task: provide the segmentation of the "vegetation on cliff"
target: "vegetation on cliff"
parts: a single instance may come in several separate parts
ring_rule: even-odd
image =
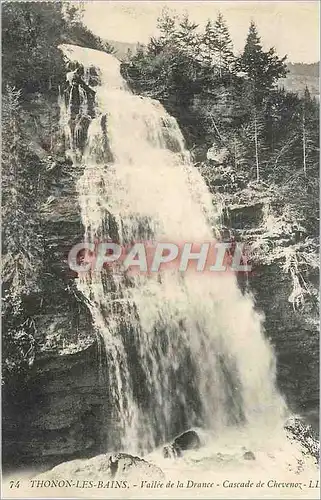
[[[52,3],[46,2],[37,3],[31,2],[22,2],[18,4],[13,2],[3,4],[2,15],[2,68],[3,74],[2,81],[4,93],[8,85],[22,90],[22,98],[27,99],[36,92],[48,93],[52,90],[56,91],[59,84],[64,78],[64,67],[62,54],[58,47],[62,43],[70,43],[108,52],[112,52],[113,48],[83,25],[82,20],[82,11],[81,6],[77,6],[73,3],[56,2]]]
[[[58,275],[54,289],[51,276],[49,248],[42,208],[48,198],[53,175],[51,166],[66,162],[63,150],[59,145],[59,114],[57,105],[59,86],[65,79],[65,66],[59,44],[68,42],[110,52],[112,47],[89,31],[81,22],[81,8],[72,4],[55,2],[29,3],[7,2],[2,7],[2,45],[3,49],[2,68],[2,116],[3,120],[2,149],[2,185],[3,189],[2,204],[3,216],[2,235],[3,267],[3,378],[5,383],[14,383],[16,376],[24,377],[32,363],[37,349],[37,335],[35,318],[46,301],[46,289],[55,290],[58,295],[66,294],[67,283]],[[74,292],[69,299],[75,298]]]

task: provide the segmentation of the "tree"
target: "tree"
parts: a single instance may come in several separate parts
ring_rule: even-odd
[[[304,176],[306,177],[308,173],[308,169],[315,168],[318,166],[319,156],[318,117],[318,107],[315,101],[311,97],[310,92],[306,86],[302,100],[301,109],[302,141],[302,156]]]
[[[164,48],[168,43],[172,42],[175,35],[177,26],[176,27],[177,20],[177,16],[171,13],[167,7],[162,10],[161,16],[157,18],[157,27],[160,34],[158,38],[152,38],[153,42],[157,40],[157,44],[161,47]]]
[[[257,182],[261,179],[261,157],[260,151],[263,147],[263,140],[265,135],[269,135],[272,141],[273,137],[271,115],[267,110],[269,106],[269,100],[272,92],[278,79],[286,75],[285,57],[280,60],[273,47],[266,52],[262,49],[261,41],[255,24],[252,20],[249,30],[244,50],[238,62],[239,68],[246,73],[246,78],[244,84],[244,98],[247,102],[250,111],[249,116],[250,120],[248,129],[253,137],[256,177]],[[274,147],[273,143],[271,142],[270,147]],[[265,129],[270,129],[268,133]]]
[[[30,99],[31,95],[37,92],[46,93],[53,88],[58,92],[58,86],[65,77],[65,68],[62,53],[57,47],[62,43],[76,43],[90,48],[112,52],[112,48],[108,42],[101,40],[81,23],[82,11],[82,6],[61,2],[5,2],[2,9],[2,43],[3,55],[2,59],[3,89],[8,85],[21,89],[25,99]]]
[[[205,28],[204,33],[201,39],[201,59],[205,66],[207,66],[212,69],[214,67],[215,63],[213,48],[215,44],[216,38],[213,25],[210,19],[208,19]]]
[[[122,64],[122,71],[137,92],[152,95],[168,105],[168,109],[173,112],[178,109],[182,110],[190,105],[196,93],[200,92],[202,88],[201,75],[201,65],[198,59],[199,47],[199,38],[196,32],[197,24],[190,21],[186,14],[180,19],[170,14],[166,8],[158,20],[158,28],[161,35],[157,38],[152,38],[146,48],[136,51],[132,58]]]
[[[259,163],[258,144],[258,123],[256,114],[255,113],[253,122],[254,124],[254,135],[255,151],[256,171],[256,180],[258,181],[260,180]]]
[[[78,1],[77,4],[73,3],[65,2],[67,3],[63,5],[63,9],[62,11],[64,16],[67,21],[68,24],[72,26],[72,25],[82,23],[85,10],[84,3],[83,1]]]
[[[62,3],[7,2],[2,7],[2,37],[3,57],[2,61],[3,81],[3,89],[8,85],[21,89],[25,97],[34,92],[47,92],[51,87],[52,80],[59,82],[63,77],[64,67],[62,54],[58,47],[62,40],[62,35],[66,30],[66,23],[62,11]]]
[[[219,13],[217,19],[215,23],[214,30],[216,37],[214,48],[214,52],[216,55],[217,65],[219,70],[219,74],[221,78],[224,72],[231,72],[235,60],[233,52],[233,48],[232,43],[227,26],[221,13]]]
[[[232,43],[226,23],[221,13],[220,12],[214,24],[214,26],[210,20],[207,21],[202,39],[203,61],[211,66],[218,74],[221,79],[223,74],[232,72],[235,60]]]
[[[189,55],[193,57],[197,56],[199,49],[199,38],[196,32],[198,25],[190,20],[186,13],[180,21],[179,20],[178,29],[175,35],[176,40],[178,47]]]
[[[244,50],[239,60],[239,68],[247,74],[253,91],[255,103],[261,103],[264,97],[273,89],[279,78],[285,77],[287,72],[285,62],[286,56],[280,59],[277,55],[274,48],[270,48],[266,53],[262,48],[261,41],[255,24],[252,20],[244,49]]]

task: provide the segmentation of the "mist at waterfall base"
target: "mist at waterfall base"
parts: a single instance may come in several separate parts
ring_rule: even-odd
[[[90,308],[98,338],[102,339],[105,353],[101,360],[101,376],[105,377],[110,405],[106,421],[107,437],[106,452],[123,451],[144,455],[161,464],[162,470],[193,470],[207,474],[214,469],[234,470],[237,463],[242,475],[245,470],[266,470],[269,462],[275,473],[293,473],[301,452],[298,445],[287,441],[283,427],[288,410],[275,385],[275,359],[271,347],[264,336],[263,317],[255,310],[252,298],[241,292],[234,275],[183,273],[175,270],[145,276],[138,273],[132,276],[112,270],[106,273],[92,272],[78,278],[78,286]],[[215,233],[220,214],[198,170],[193,166],[177,123],[157,100],[132,94],[121,76],[119,61],[111,55],[98,51],[65,44],[60,47],[66,59],[83,64],[88,82],[94,67],[100,82],[95,88],[95,115],[89,126],[86,145],[82,155],[75,154],[75,135],[70,132],[68,107],[61,98],[61,125],[65,131],[73,161],[84,165],[83,176],[78,180],[79,203],[87,242],[111,240],[125,246],[137,240],[209,242]],[[197,428],[204,445],[200,450],[186,452],[181,460],[163,459],[158,447],[174,438],[177,434],[191,428]],[[252,464],[242,462],[243,451],[251,449],[257,458]],[[81,93],[81,113],[87,114],[86,94]]]

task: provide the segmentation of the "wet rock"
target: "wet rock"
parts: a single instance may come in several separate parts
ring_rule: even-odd
[[[207,159],[212,161],[217,164],[222,164],[227,160],[229,152],[228,152],[227,148],[218,148],[214,143],[211,148],[208,149],[207,154]]]
[[[179,457],[182,455],[182,451],[193,449],[197,449],[201,446],[201,442],[197,432],[193,430],[189,430],[181,434],[174,439],[173,443],[163,448],[163,454],[165,458],[174,457]]]
[[[139,457],[124,453],[119,453],[109,457],[109,469],[113,477],[117,477],[126,478],[133,473],[138,474],[140,479],[144,477],[149,477],[160,479],[164,478],[163,472],[158,467]]]
[[[306,424],[303,419],[298,416],[291,416],[287,421],[284,427],[287,433],[287,436],[290,441],[295,441],[299,442],[302,447],[304,454],[312,456],[315,459],[316,463],[319,463],[320,451],[320,443],[316,434],[311,425]]]
[[[49,471],[37,476],[36,480],[59,480],[72,478],[74,480],[102,480],[107,481],[114,478],[121,479],[132,479],[139,480],[150,479],[163,480],[165,477],[161,469],[149,462],[139,457],[124,453],[119,453],[114,455],[102,454],[89,459],[79,460],[74,460],[60,464]]]
[[[163,448],[163,454],[164,458],[171,458],[179,456],[181,456],[181,453],[174,449],[175,448],[171,445],[168,445]]]
[[[256,460],[256,458],[253,452],[251,451],[247,451],[243,454],[243,458],[246,460]]]
[[[76,148],[77,148],[83,153],[84,151],[87,139],[87,135],[90,123],[91,123],[91,117],[88,115],[78,115],[75,120],[74,127],[74,144]]]

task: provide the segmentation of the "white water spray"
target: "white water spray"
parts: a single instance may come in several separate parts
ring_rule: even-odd
[[[194,426],[209,428],[220,436],[227,427],[248,427],[267,433],[283,425],[284,402],[275,388],[275,363],[273,353],[263,334],[261,317],[255,312],[251,298],[242,294],[233,275],[216,273],[210,275],[191,273],[185,275],[174,270],[148,277],[140,275],[131,277],[111,271],[78,280],[78,286],[89,301],[94,322],[106,348],[110,417],[106,423],[109,437],[108,449],[144,452],[173,437],[180,432]],[[87,74],[93,65],[99,73],[100,85],[96,87],[96,115],[89,127],[87,145],[82,160],[85,166],[84,173],[78,183],[79,200],[86,239],[90,241],[111,239],[122,244],[143,240],[175,242],[202,242],[212,240],[216,217],[210,194],[200,174],[192,165],[176,120],[168,114],[159,102],[131,94],[120,74],[120,64],[113,56],[94,50],[64,44],[61,48],[68,59],[84,64]],[[69,112],[62,103],[64,124],[66,129]]]

